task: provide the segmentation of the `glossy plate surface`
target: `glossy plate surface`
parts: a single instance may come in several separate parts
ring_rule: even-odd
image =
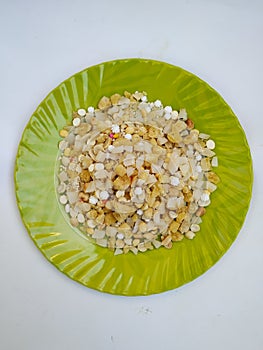
[[[35,244],[51,263],[68,276],[90,288],[109,293],[125,295],[146,295],[174,289],[194,279],[202,274],[218,261],[234,241],[245,219],[251,196],[253,176],[251,156],[245,135],[235,115],[219,94],[203,81],[192,74],[178,67],[161,62],[141,59],[124,59],[104,63],[85,69],[66,80],[51,92],[40,104],[32,116],[24,132],[18,149],[15,172],[15,180],[17,201],[24,224]],[[141,253],[136,256],[131,253],[115,256],[106,248],[99,247],[76,233],[67,223],[58,205],[55,186],[55,171],[60,129],[71,120],[72,111],[82,107],[95,106],[103,95],[108,96],[117,92],[122,94],[124,90],[132,91],[147,91],[149,100],[153,101],[158,98],[166,105],[172,105],[174,109],[186,108],[189,118],[193,119],[197,128],[202,132],[210,134],[216,143],[216,150],[219,160],[219,167],[215,170],[221,179],[218,189],[211,197],[212,203],[209,207],[201,225],[201,230],[193,241],[186,239],[174,245],[171,250],[161,249]]]

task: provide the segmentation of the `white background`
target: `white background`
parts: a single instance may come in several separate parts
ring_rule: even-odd
[[[1,281],[0,294],[0,348],[4,350],[51,350],[85,349],[96,350],[143,349],[186,350],[197,349],[230,350],[263,349],[262,315],[263,311],[263,287],[262,176],[263,124],[262,119],[263,81],[263,1],[213,0],[162,1],[124,0],[24,1],[0,0],[0,91],[2,132],[0,142],[0,217],[1,221],[0,264]],[[252,202],[244,225],[237,239],[225,256],[203,276],[179,289],[148,297],[123,297],[104,294],[88,289],[69,279],[47,262],[34,245],[23,226],[16,206],[13,179],[14,162],[17,148],[22,132],[32,113],[47,93],[69,76],[89,66],[108,60],[129,57],[140,57],[161,60],[180,66],[199,76],[215,88],[230,105],[238,117],[246,133],[253,157],[255,177]]]

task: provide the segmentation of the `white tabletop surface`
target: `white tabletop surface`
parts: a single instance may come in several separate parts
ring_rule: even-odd
[[[263,165],[263,120],[261,103],[263,99],[263,2],[259,0],[199,0],[163,1],[77,0],[72,1],[52,0],[39,1],[27,0],[2,0],[0,4],[0,61],[1,77],[0,88],[2,133],[0,141],[1,166],[0,207],[1,228],[0,261],[1,284],[0,293],[0,348],[4,350],[57,350],[80,349],[100,350],[139,349],[190,350],[194,349],[257,350],[263,349],[262,317],[263,313],[263,236],[262,227],[263,207],[262,203]],[[246,133],[252,154],[254,167],[254,185],[252,202],[244,225],[232,247],[218,263],[201,277],[179,289],[147,297],[123,297],[104,294],[87,288],[69,279],[50,264],[35,247],[22,224],[16,205],[13,178],[14,163],[21,134],[32,113],[48,92],[69,76],[89,66],[108,60],[129,57],[139,57],[157,59],[181,66],[199,76],[215,88],[229,104],[238,117]]]

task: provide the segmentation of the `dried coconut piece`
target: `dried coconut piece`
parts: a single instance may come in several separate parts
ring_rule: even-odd
[[[183,108],[184,109],[180,109],[178,116],[179,119],[183,120],[187,120],[187,113],[185,109]]]
[[[211,182],[215,184],[218,184],[220,181],[220,177],[219,179],[218,175],[211,171],[209,173],[208,171],[205,175],[207,179]]]
[[[113,201],[112,205],[113,209],[116,213],[125,214],[135,214],[133,213],[137,210],[136,209],[133,205],[129,205],[122,203],[121,203],[117,201]]]
[[[125,106],[126,109],[127,107],[130,103],[130,99],[128,97],[122,96],[121,97],[118,102],[118,105],[122,107]]]
[[[70,220],[70,224],[74,227],[77,227],[79,224],[78,220],[76,219],[78,218],[73,218],[73,216]]]
[[[111,153],[115,154],[119,153],[123,153],[124,151],[124,146],[116,146],[118,147],[115,146],[111,151]]]
[[[87,218],[90,219],[96,219],[96,218],[98,215],[97,211],[93,209],[93,210],[88,211],[86,215]]]
[[[107,247],[108,244],[107,239],[96,239],[96,243],[100,246],[103,247]]]
[[[173,233],[177,232],[180,226],[180,222],[179,224],[178,222],[173,220],[169,227],[169,230]]]
[[[123,240],[119,239],[117,239],[115,244],[116,248],[123,248],[125,244]]]
[[[192,239],[195,237],[195,233],[191,231],[187,231],[189,232],[186,232],[184,236],[187,238],[191,240]]]
[[[218,167],[218,159],[215,155],[215,157],[213,157],[211,163],[212,167]]]
[[[135,254],[136,256],[138,252],[138,249],[135,247],[131,246],[130,248],[129,246],[129,250]]]
[[[107,200],[109,197],[109,193],[108,192],[104,190],[105,191],[101,191],[99,196],[101,200]]]
[[[80,174],[80,180],[84,182],[89,182],[91,178],[90,176],[90,172],[87,170],[83,170]]]
[[[162,243],[161,242],[157,240],[153,240],[152,242],[153,246],[157,249],[161,247],[162,245]]]
[[[118,255],[123,254],[123,250],[119,248],[116,248],[114,252],[114,255]]]
[[[210,160],[209,158],[202,158],[201,163],[201,167],[203,171],[209,171],[211,169],[211,165]]]
[[[117,228],[111,226],[107,226],[105,230],[106,235],[109,237],[115,237],[117,233]]]
[[[105,234],[105,232],[106,231],[102,230],[95,229],[94,231],[94,235],[93,233],[92,238],[96,239],[100,239],[104,238]]]
[[[62,194],[63,193],[65,192],[67,187],[65,183],[63,182],[61,182],[57,189],[58,193]]]
[[[118,176],[113,182],[113,188],[117,190],[125,190],[130,186],[131,182],[130,178],[126,175],[122,176]]]
[[[179,132],[180,131],[174,131],[167,134],[167,136],[168,140],[173,143],[178,144],[182,142],[182,137]]]
[[[68,142],[64,140],[63,140],[59,142],[59,148],[62,152],[63,151],[68,147]]]
[[[98,108],[102,110],[106,108],[111,106],[111,102],[109,98],[105,96],[103,96],[99,102],[98,104]]]
[[[126,172],[128,177],[129,177],[134,173],[135,169],[136,168],[131,167],[127,167],[127,168]]]
[[[95,183],[94,181],[90,181],[89,184],[88,182],[84,188],[85,193],[90,193],[94,192],[96,188]]]
[[[171,235],[167,235],[162,241],[162,245],[166,247],[166,248],[170,248],[171,246],[171,244],[170,244],[172,240],[172,239]]]
[[[114,215],[112,214],[114,213],[107,213],[105,216],[105,217],[104,221],[107,226],[115,224],[117,220],[116,219]]]
[[[131,229],[130,225],[129,225],[126,223],[122,223],[118,228],[118,229],[120,232],[124,232],[126,233],[130,231]],[[123,234],[120,235],[123,236]],[[120,237],[121,236],[117,237],[120,238]]]
[[[130,135],[134,134],[135,130],[134,126],[130,125],[128,126],[127,126],[126,130],[125,130],[127,134],[132,134]]]
[[[99,170],[94,173],[94,178],[97,179],[106,179],[108,176],[109,175],[107,171],[103,169],[104,170]]]
[[[133,151],[133,146],[128,145],[130,146],[125,145],[124,147],[123,145],[123,151],[128,153],[132,153]]]
[[[117,105],[121,97],[121,95],[116,93],[117,94],[113,94],[110,98],[112,105]]]
[[[199,217],[203,216],[206,212],[206,209],[203,207],[199,207],[195,214],[195,215]]]
[[[130,166],[135,165],[135,156],[133,154],[129,154],[129,152],[123,161],[123,163],[126,167]]]
[[[104,213],[100,213],[95,220],[97,224],[103,224],[104,222],[105,217]]]
[[[142,242],[138,244],[138,249],[140,252],[144,252],[148,249],[144,246],[146,245]]]
[[[184,239],[184,235],[181,233],[177,231],[178,232],[175,232],[171,234],[171,238],[173,242],[179,242],[183,240]]]
[[[99,151],[95,158],[96,162],[103,163],[105,161],[106,157],[106,153],[102,151]]]
[[[199,133],[199,138],[205,140],[209,139],[210,137],[210,135],[203,133]]]
[[[60,129],[59,135],[64,138],[68,136],[68,131],[64,129],[62,129],[61,131]]]
[[[211,150],[207,148],[203,148],[201,152],[201,154],[202,156],[211,158],[212,157],[215,155],[215,154],[216,153]]]
[[[95,204],[93,205],[97,204],[98,200],[98,198],[94,196],[90,196],[89,201],[90,204]]]
[[[89,220],[87,220],[87,226],[90,228],[95,228],[97,225],[95,221],[91,219]]]
[[[213,183],[209,181],[206,181],[205,184],[205,189],[209,191],[210,193],[214,192],[217,188],[217,186]]]
[[[67,198],[70,204],[76,203],[78,201],[79,195],[78,197],[78,192],[71,191],[67,191]]]

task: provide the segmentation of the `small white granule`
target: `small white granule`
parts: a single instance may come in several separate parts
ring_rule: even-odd
[[[93,106],[89,106],[87,110],[89,114],[90,112],[91,114],[94,113],[94,107]]]
[[[172,110],[171,117],[173,120],[179,119],[178,118],[178,114],[179,116],[178,111],[174,110],[173,112]]]
[[[197,156],[194,158],[198,161],[199,161],[203,158],[202,157],[199,153],[195,155]]]
[[[136,187],[134,191],[135,195],[141,195],[143,192],[142,188],[140,187]]]
[[[88,168],[89,171],[92,172],[94,171],[94,166],[95,168],[94,164],[91,164]]]
[[[80,118],[74,118],[73,121],[73,125],[76,127],[80,125]]]
[[[210,198],[208,193],[206,192],[204,192],[201,196],[201,200],[205,202],[209,200]]]
[[[200,165],[197,165],[196,167],[196,171],[199,173],[203,172],[202,171],[202,169]]]
[[[67,196],[65,195],[60,196],[60,200],[59,198],[61,204],[66,204],[68,200],[67,201]]]
[[[70,212],[70,207],[69,203],[65,205],[65,212],[68,213]]]
[[[125,195],[125,191],[121,190],[118,190],[116,193],[116,197],[119,198],[123,197]]]
[[[114,148],[114,146],[113,145],[109,145],[108,147],[108,151],[111,152]]]
[[[101,191],[100,194],[100,199],[103,200],[107,200],[109,197],[109,193],[108,192],[104,190],[105,191]]]
[[[212,150],[213,149],[215,148],[215,142],[212,140],[208,140],[206,143],[207,148]]]
[[[111,131],[114,133],[119,133],[120,132],[120,128],[119,125],[115,124],[113,124],[111,128]]]
[[[85,218],[83,214],[81,213],[80,212],[77,216],[77,219],[79,223],[84,223],[85,222]]]
[[[123,239],[124,237],[125,236],[121,233],[119,233],[116,235],[118,239]]]
[[[192,224],[190,227],[190,228],[192,232],[196,232],[200,231],[200,226],[197,224]]]
[[[179,185],[180,181],[176,176],[172,176],[171,175],[170,180],[171,185],[175,186]]]
[[[147,102],[147,96],[143,95],[145,96],[142,96],[141,101],[143,102]]]
[[[139,215],[142,215],[143,214],[143,210],[139,209],[138,209],[136,213]]]
[[[95,170],[97,171],[105,169],[104,168],[104,164],[102,163],[96,163],[95,166]]]
[[[156,100],[154,103],[154,106],[158,108],[159,108],[163,105],[162,104],[160,100]]]
[[[90,196],[89,201],[90,204],[95,204],[93,205],[97,204],[98,200],[99,199],[94,196]]]
[[[77,113],[78,113],[79,116],[83,117],[87,114],[86,113],[85,109],[78,109]]]
[[[129,140],[131,140],[132,139],[132,135],[130,134],[125,134],[125,138]],[[110,147],[110,146],[109,145],[109,147]]]
[[[151,112],[151,107],[149,106],[148,105],[145,109],[146,112],[149,113]]]
[[[164,109],[165,112],[170,114],[172,111],[172,107],[170,106],[166,106]]]
[[[96,226],[96,222],[94,220],[90,219],[91,220],[87,220],[87,223],[88,227],[93,228],[97,227]]]

